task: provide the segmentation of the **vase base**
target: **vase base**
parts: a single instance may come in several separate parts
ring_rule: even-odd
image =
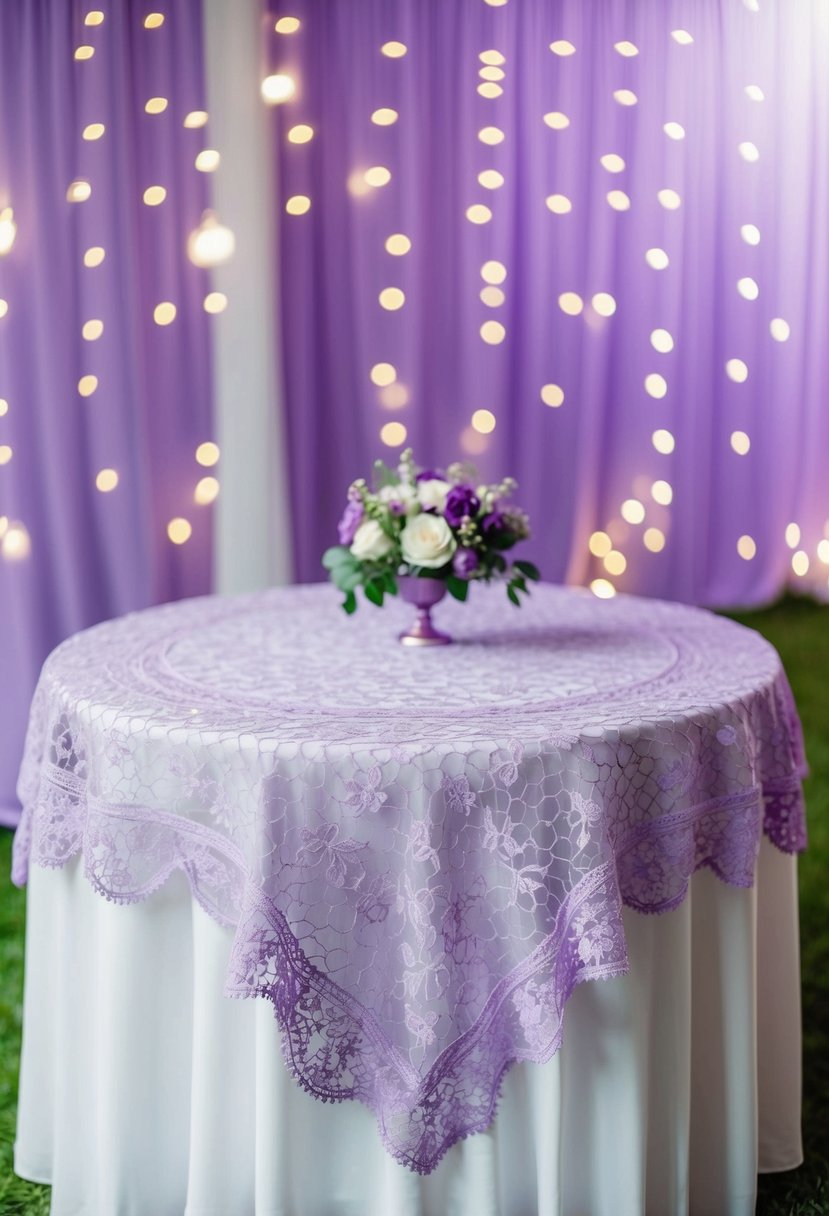
[[[400,634],[398,640],[402,645],[412,647],[440,646],[449,644],[453,641],[451,637],[436,630],[433,630],[429,633],[425,633],[405,632]]]

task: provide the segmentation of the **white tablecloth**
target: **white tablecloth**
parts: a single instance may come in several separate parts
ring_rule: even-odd
[[[92,892],[75,859],[58,872],[32,868],[29,884],[24,1032],[15,1169],[24,1178],[53,1184],[53,1216],[642,1216],[745,1216],[754,1211],[757,1171],[783,1170],[800,1164],[800,1028],[796,861],[763,841],[754,890],[733,889],[704,871],[694,875],[686,902],[665,916],[623,914],[632,974],[603,983],[582,984],[566,1007],[563,1049],[545,1066],[517,1065],[508,1073],[499,1112],[489,1131],[455,1145],[431,1176],[419,1177],[390,1159],[366,1109],[354,1103],[324,1105],[299,1089],[282,1064],[272,1009],[265,1001],[231,1001],[222,995],[232,934],[202,912],[180,873],[144,904],[114,907]]]

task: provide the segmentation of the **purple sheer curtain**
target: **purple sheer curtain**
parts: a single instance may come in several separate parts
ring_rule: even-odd
[[[487,476],[514,473],[535,525],[534,555],[548,578],[581,582],[714,605],[752,604],[774,596],[788,580],[825,590],[829,558],[825,464],[829,443],[829,347],[824,338],[829,308],[829,12],[823,0],[638,0],[516,0],[497,7],[479,0],[295,0],[300,29],[283,34],[267,24],[267,70],[292,76],[297,92],[273,115],[281,206],[282,325],[298,575],[319,578],[319,554],[332,540],[346,486],[379,455],[392,458],[405,439],[427,465],[469,455]],[[375,364],[392,364],[395,383],[376,386],[370,375]],[[404,292],[402,308],[383,309],[379,294],[389,287]],[[387,185],[367,186],[363,174],[377,166],[391,171]],[[409,238],[411,251],[395,256],[385,245],[394,233]],[[289,135],[298,123],[314,127],[310,142]]]
[[[0,209],[13,208],[17,239],[0,262],[0,295],[8,307],[0,322],[0,622],[0,814],[6,823],[16,818],[14,787],[31,693],[44,656],[62,638],[105,617],[209,588],[211,541],[208,508],[193,506],[194,485],[205,471],[195,461],[196,446],[212,438],[205,275],[185,260],[186,233],[198,224],[207,197],[193,158],[205,144],[205,130],[183,127],[185,115],[203,108],[201,0],[179,0],[163,7],[163,22],[145,19],[154,6],[129,0],[101,7],[64,0],[27,0],[0,5]],[[171,544],[166,524],[178,516],[189,521],[193,534],[185,544]],[[67,201],[72,183],[87,183],[92,191],[86,201]],[[149,187],[162,187],[167,196],[156,206],[143,201]],[[115,488],[97,488],[104,469],[118,475]],[[106,472],[99,484],[110,487],[113,473]],[[83,184],[73,188],[79,200],[87,193]]]

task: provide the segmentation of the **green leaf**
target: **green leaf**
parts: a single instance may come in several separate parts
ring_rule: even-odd
[[[507,587],[507,594],[512,603],[516,606],[520,608],[520,602],[518,594],[513,585],[509,584]]]
[[[469,588],[469,584],[467,580],[461,579],[451,574],[446,580],[447,590],[457,600],[464,602],[467,598]]]
[[[541,577],[540,572],[534,564],[528,561],[522,560],[515,560],[513,564],[515,568],[519,570],[525,577],[533,581],[539,581]]]
[[[353,591],[363,580],[363,572],[359,565],[339,567],[333,571],[331,576],[337,587],[344,592]]]
[[[356,560],[345,546],[335,546],[330,548],[323,554],[322,561],[322,565],[329,570],[333,570],[346,562],[350,563]]]
[[[505,572],[507,568],[506,560],[499,554],[493,554],[491,559],[492,567],[501,572]]]
[[[510,581],[512,586],[517,590],[528,594],[526,583],[522,576],[513,576]]]
[[[387,593],[391,595],[398,595],[398,585],[394,574],[389,570],[383,571],[383,577],[384,587]]]
[[[367,582],[364,587],[364,592],[368,600],[380,607],[383,605],[384,593],[383,583],[379,578],[374,578]]]
[[[353,591],[348,591],[342,605],[343,610],[349,615],[353,614],[357,608],[357,600]]]

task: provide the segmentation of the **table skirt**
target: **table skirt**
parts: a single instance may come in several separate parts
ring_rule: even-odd
[[[546,1066],[517,1065],[507,1074],[497,1117],[488,1131],[456,1144],[430,1176],[418,1177],[386,1155],[369,1112],[356,1103],[325,1105],[300,1090],[284,1068],[270,1004],[224,998],[223,988],[232,932],[213,922],[193,899],[181,873],[144,903],[126,907],[109,904],[91,890],[76,859],[57,872],[32,868],[29,885],[24,1026],[15,1170],[23,1178],[53,1184],[52,1216],[673,1216],[747,1216],[755,1210],[756,1172],[789,1169],[800,1163],[800,1027],[796,860],[763,842],[754,890],[729,888],[705,870],[695,876],[683,906],[661,917],[624,912],[632,973],[618,980],[580,985],[566,1007],[563,1048]]]

